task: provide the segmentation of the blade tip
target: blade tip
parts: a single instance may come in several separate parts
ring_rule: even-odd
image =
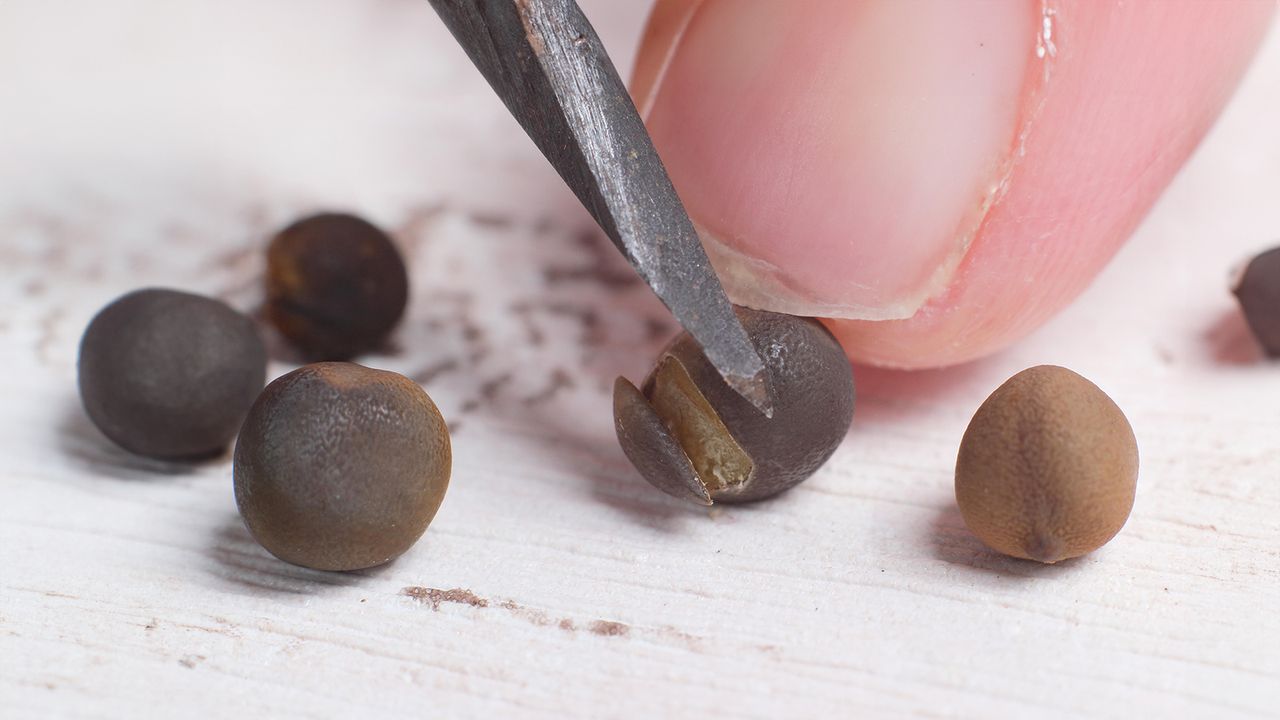
[[[774,407],[773,398],[766,372],[762,369],[751,375],[747,376],[735,374],[726,375],[725,379],[731,388],[750,403],[759,411],[768,418],[772,418]]]

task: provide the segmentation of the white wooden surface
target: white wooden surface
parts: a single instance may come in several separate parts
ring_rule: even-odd
[[[671,327],[463,60],[423,2],[408,0],[0,3],[0,644],[0,717],[562,717],[778,716],[1177,717],[1277,716],[1280,699],[1280,367],[1259,361],[1225,290],[1230,265],[1280,237],[1280,38],[1275,35],[1227,115],[1127,248],[1080,302],[1021,346],[971,367],[908,375],[863,369],[854,429],[831,463],[809,482],[770,503],[702,510],[676,504],[645,485],[628,466],[613,440],[607,386],[618,372],[638,378]],[[366,361],[420,378],[453,423],[456,465],[450,495],[422,543],[390,566],[349,576],[311,572],[279,563],[250,541],[234,509],[229,457],[194,466],[143,462],[110,447],[83,418],[74,387],[77,338],[94,310],[122,291],[152,283],[207,291],[254,309],[266,235],[304,210],[335,205],[356,208],[394,229],[411,261],[415,296],[394,350]],[[952,504],[951,471],[959,436],[976,404],[1013,371],[1040,362],[1066,364],[1098,382],[1129,413],[1143,459],[1137,504],[1126,529],[1103,551],[1049,568],[992,556],[967,534]],[[644,7],[598,0],[587,5],[621,58],[635,42]],[[273,375],[292,367],[278,347]]]

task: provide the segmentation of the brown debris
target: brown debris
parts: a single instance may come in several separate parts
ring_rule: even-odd
[[[629,635],[630,627],[622,623],[612,621],[598,620],[592,622],[588,627],[589,631],[597,635],[611,637],[624,637]]]
[[[441,375],[455,371],[459,369],[459,364],[457,358],[450,358],[425,367],[410,374],[409,377],[416,382],[422,385],[429,384]]]
[[[421,603],[430,605],[433,610],[439,610],[442,603],[466,604],[473,607],[484,608],[489,606],[488,600],[478,596],[469,590],[461,588],[454,588],[446,590],[416,586],[409,586],[401,589],[401,594],[414,599]]]
[[[573,377],[563,368],[556,368],[552,373],[547,387],[523,400],[524,404],[528,406],[535,406],[553,400],[561,391],[572,389],[575,384]]]
[[[515,223],[515,219],[509,214],[486,211],[472,211],[465,216],[472,223],[478,226],[495,229],[504,229],[512,227]]]

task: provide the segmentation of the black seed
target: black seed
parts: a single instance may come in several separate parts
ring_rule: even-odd
[[[78,365],[79,391],[88,416],[106,436],[125,449],[136,454],[167,459],[193,458],[218,453],[235,435],[244,416],[265,381],[267,354],[251,320],[217,300],[174,290],[148,289],[127,294],[107,306],[92,319],[81,341]]]
[[[1280,358],[1280,248],[1273,248],[1253,258],[1240,276],[1234,291],[1250,329],[1268,356]]]
[[[394,328],[404,312],[408,295],[408,277],[402,258],[389,237],[377,227],[355,216],[340,214],[321,214],[298,221],[275,236],[268,250],[266,315],[285,337],[311,360],[344,360],[377,348]]]

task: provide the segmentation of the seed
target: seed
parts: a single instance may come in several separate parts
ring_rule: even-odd
[[[1134,501],[1138,468],[1138,452],[1134,434],[1124,414],[1102,390],[1076,373],[1057,366],[1039,366],[1022,371],[1005,382],[979,407],[963,437],[956,466],[955,487],[958,506],[969,529],[990,548],[1007,555],[1050,563],[1086,554],[1108,542],[1124,526]]]
[[[216,454],[234,437],[244,416],[266,379],[266,352],[251,320],[217,300],[168,289],[143,289],[122,296],[102,309],[88,325],[80,343],[78,366],[79,393],[89,418],[108,438],[131,453],[163,459],[194,458]]]
[[[378,347],[400,320],[407,302],[408,280],[404,262],[387,234],[363,219],[343,214],[321,214],[298,221],[280,232],[272,241],[268,250],[266,315],[275,327],[311,360],[345,360]]]
[[[233,474],[237,505],[252,536],[276,557],[296,565],[323,570],[355,570],[384,564],[409,549],[426,530],[445,496],[451,469],[451,450],[447,426],[431,399],[420,386],[401,375],[353,364],[328,362],[304,366],[271,382],[252,406],[236,443]]]
[[[1239,276],[1233,289],[1250,329],[1268,356],[1280,358],[1280,248],[1274,248],[1254,257]]]
[[[617,378],[614,390],[615,427],[622,450],[649,483],[670,495],[701,504],[755,501],[778,494],[810,477],[830,456],[848,431],[853,415],[854,387],[850,362],[835,339],[818,321],[740,308],[736,312],[765,363],[774,398],[774,417],[767,418],[726,384],[690,335],[683,333],[668,346],[640,390],[623,378]]]

